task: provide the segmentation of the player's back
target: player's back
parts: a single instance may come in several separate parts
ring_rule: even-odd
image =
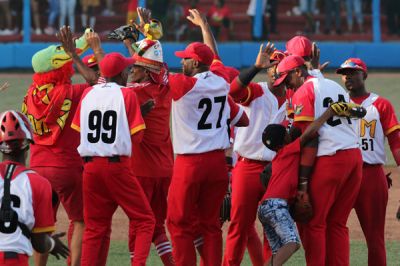
[[[295,121],[298,121],[304,118],[310,118],[309,122],[321,116],[329,106],[333,102],[341,101],[345,102],[349,102],[349,97],[346,91],[338,84],[331,80],[323,78],[309,78],[304,85],[297,90],[293,97],[293,102],[295,105]],[[319,134],[319,143],[317,156],[330,155],[334,154],[339,150],[344,150],[358,147],[358,139],[356,131],[357,123],[348,118],[334,116],[325,123],[323,125],[318,132]]]
[[[51,187],[49,182],[44,178],[20,164],[9,161],[0,163],[0,198],[4,197],[4,179],[6,174],[7,166],[12,163],[17,165],[15,170],[11,178],[10,188],[11,204],[12,209],[17,213],[18,221],[27,226],[27,228],[33,232],[44,230],[39,232],[49,232],[54,231],[54,224],[51,205]],[[20,226],[16,223],[1,224],[0,229],[0,251],[10,251],[22,254],[32,255],[32,246],[30,240],[24,235]]]
[[[96,85],[88,89],[83,96],[80,105],[79,115],[80,119],[80,146],[77,148],[81,156],[91,156],[110,157],[116,155],[131,156],[131,145],[130,130],[126,109],[131,107],[126,105],[125,98],[135,97],[134,92],[126,88],[123,93],[122,89],[123,87],[115,83],[105,83]]]
[[[172,125],[174,152],[178,154],[197,153],[229,148],[228,123],[230,112],[228,101],[229,84],[221,77],[210,71],[206,71],[198,74],[193,77],[186,77],[194,82],[192,86],[180,97],[173,97],[172,110]],[[170,78],[170,86],[180,86],[177,84],[171,84]]]

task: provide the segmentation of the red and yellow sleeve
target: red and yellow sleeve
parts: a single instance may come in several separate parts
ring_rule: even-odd
[[[253,82],[249,83],[249,85],[245,87],[244,87],[235,79],[231,84],[229,93],[235,101],[236,102],[244,106],[249,106],[253,100],[257,98],[262,96],[264,94],[263,90],[259,84]]]
[[[55,225],[53,216],[52,201],[52,191],[50,183],[44,178],[35,173],[30,173],[28,174],[32,190],[32,198],[34,215],[35,219],[35,223],[31,233],[50,233],[55,231]]]
[[[396,114],[393,106],[387,99],[380,97],[374,102],[374,104],[378,110],[380,115],[380,119],[384,132],[386,136],[393,132],[397,130],[400,130],[400,125],[396,116]]]
[[[314,104],[315,100],[315,96],[313,86],[311,82],[305,84],[295,92],[292,98],[292,102],[294,111],[294,122],[309,122],[314,121],[315,115]]]
[[[197,81],[197,78],[191,77],[189,77],[183,74],[170,74],[168,79],[169,87],[173,100],[177,101],[178,100],[191,90],[195,85]]]

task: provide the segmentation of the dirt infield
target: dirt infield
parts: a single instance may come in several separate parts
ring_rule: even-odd
[[[400,222],[396,220],[395,215],[399,205],[400,195],[400,179],[399,170],[394,167],[387,167],[385,172],[392,172],[393,186],[389,192],[389,200],[386,218],[386,240],[400,240]],[[121,209],[118,209],[113,218],[112,235],[112,240],[127,240],[128,219]],[[352,240],[363,240],[363,234],[355,213],[353,211],[348,222],[348,226],[350,230],[350,236]],[[67,230],[67,217],[63,209],[61,209],[58,216],[57,231],[63,231]],[[226,234],[227,225],[226,223],[224,226],[224,231]],[[258,230],[261,235],[261,227],[259,226]]]

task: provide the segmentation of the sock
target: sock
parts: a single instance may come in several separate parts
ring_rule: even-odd
[[[91,28],[94,29],[96,21],[96,17],[95,16],[91,16],[89,22]]]
[[[165,234],[162,234],[157,237],[153,241],[156,248],[158,254],[164,266],[173,266],[175,265],[174,260],[172,254],[172,248],[171,244]]]
[[[87,15],[85,14],[81,14],[81,17],[82,27],[85,28],[87,27]]]
[[[193,241],[194,245],[198,252],[200,256],[200,266],[204,266],[202,249],[204,242],[204,240],[202,236],[199,237]]]

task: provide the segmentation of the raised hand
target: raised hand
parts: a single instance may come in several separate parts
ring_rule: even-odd
[[[67,246],[63,244],[63,242],[58,238],[65,236],[65,232],[61,232],[63,233],[58,233],[53,235],[52,237],[55,242],[55,246],[54,247],[50,253],[51,254],[57,258],[59,261],[60,257],[67,258],[69,255],[69,250]]]
[[[328,66],[330,62],[328,61],[320,65],[320,50],[315,42],[313,42],[312,47],[311,64],[312,69],[318,69],[321,71],[322,71]]]
[[[189,9],[189,16],[185,17],[190,21],[195,25],[198,26],[200,26],[206,23],[207,22],[206,17],[201,14],[197,9]]]
[[[261,44],[260,47],[258,55],[255,63],[255,67],[265,69],[269,68],[279,63],[276,61],[271,63],[270,60],[270,56],[273,52],[275,49],[274,44],[269,42],[268,42],[264,49],[264,44]]]
[[[86,41],[90,47],[94,52],[102,50],[101,45],[101,43],[99,35],[95,32],[87,32],[86,34],[85,32],[85,37]]]
[[[73,35],[69,26],[65,26],[61,27],[59,32],[56,34],[57,38],[60,42],[66,54],[72,58],[73,56],[76,52],[76,46],[73,37]]]
[[[8,89],[10,85],[8,82],[5,82],[4,84],[0,86],[0,92],[4,91]]]

